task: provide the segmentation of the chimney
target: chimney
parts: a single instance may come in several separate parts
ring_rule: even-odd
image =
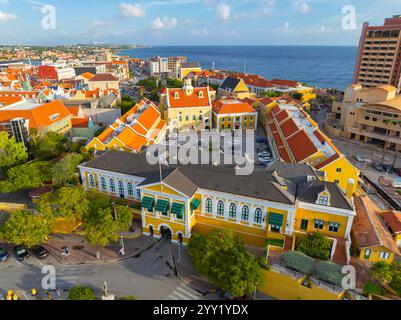
[[[346,197],[350,200],[352,199],[354,191],[355,184],[355,180],[353,179],[349,179],[348,182],[346,193]]]

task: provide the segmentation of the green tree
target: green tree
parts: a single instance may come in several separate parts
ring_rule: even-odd
[[[380,295],[384,294],[385,290],[383,288],[376,284],[372,282],[368,282],[366,283],[365,284],[363,290],[364,295],[368,296],[370,294],[375,294]]]
[[[93,289],[88,287],[79,286],[75,286],[77,287],[74,287],[69,290],[68,299],[71,300],[96,300],[96,297]]]
[[[18,245],[24,245],[29,248],[39,244],[46,240],[51,232],[50,224],[48,222],[43,216],[39,215],[35,215],[29,212],[24,210],[20,210],[10,214],[9,218],[5,221],[4,225],[0,228],[0,237],[6,241]]]
[[[311,257],[316,259],[328,261],[330,259],[331,249],[332,246],[330,240],[324,237],[321,233],[317,232],[317,233],[310,234],[306,237],[297,241],[296,248],[297,250]]]
[[[117,229],[119,232],[124,231],[128,231],[130,228],[132,224],[133,216],[130,209],[126,206],[118,205],[116,206],[117,220]]]
[[[205,236],[195,234],[190,241],[188,248],[193,259],[193,263],[196,270],[207,277],[212,284],[236,296],[241,296],[253,293],[258,285],[260,285],[262,281],[261,269],[256,258],[245,249],[243,241],[231,232],[224,230],[215,230]]]
[[[282,96],[282,94],[278,92],[270,91],[266,91],[268,92],[265,92],[261,95],[264,97],[269,97],[271,98],[278,97]]]
[[[137,101],[133,99],[128,95],[124,95],[122,98],[122,99],[117,105],[117,107],[121,109],[121,114],[125,114],[129,111],[136,105]]]
[[[4,172],[9,168],[18,165],[22,164],[28,160],[28,155],[26,149],[22,143],[17,143],[14,137],[9,137],[6,131],[2,131],[0,134],[0,170]]]
[[[42,160],[50,160],[55,158],[59,156],[66,151],[67,141],[68,143],[68,138],[62,134],[54,132],[48,132],[38,137],[35,142],[32,142],[31,146],[31,150],[35,157],[39,158]]]
[[[43,183],[51,180],[50,170],[51,166],[48,162],[31,162],[12,168],[7,171],[7,175],[8,179],[4,181],[0,181],[0,191],[6,193],[15,192],[20,190],[24,190],[41,187]]]
[[[42,214],[47,217],[60,218],[70,218],[81,219],[87,212],[89,208],[89,203],[86,197],[84,189],[81,187],[63,187],[53,192],[44,194],[40,198],[38,204],[38,211]]]
[[[374,278],[385,284],[386,284],[390,283],[393,277],[393,271],[390,264],[386,264],[388,263],[381,261],[374,264],[373,265],[370,270],[370,273],[372,276]]]
[[[53,185],[58,186],[63,186],[69,183],[75,183],[78,181],[78,177],[76,173],[77,169],[76,167],[83,161],[83,156],[79,154],[75,153],[71,153],[66,155],[52,167],[51,172],[52,177]]]
[[[117,241],[119,238],[117,225],[112,216],[112,211],[110,207],[105,209],[100,209],[95,212],[92,211],[85,216],[83,224],[87,240],[92,244],[98,246],[105,247],[111,243]]]
[[[184,84],[184,82],[178,79],[172,78],[168,78],[166,84],[168,88],[182,88]]]

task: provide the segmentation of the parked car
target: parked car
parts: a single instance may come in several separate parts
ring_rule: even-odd
[[[367,161],[367,159],[363,158],[361,155],[357,154],[356,154],[352,157],[358,162],[363,163]]]
[[[389,174],[395,173],[394,172],[394,167],[390,165],[386,164],[384,164],[382,165],[384,172],[385,172]]]
[[[398,176],[401,176],[401,168],[395,168],[394,171]]]
[[[267,143],[268,142],[266,138],[261,137],[257,137],[256,140],[257,143]]]
[[[372,165],[377,171],[382,172],[384,171],[383,165],[379,163],[373,163]]]
[[[3,245],[0,245],[0,262],[4,262],[8,260],[9,256],[9,255],[6,249]]]
[[[20,245],[14,247],[14,253],[18,261],[22,261],[28,258],[29,257],[29,253],[24,246]]]
[[[271,157],[271,153],[267,151],[263,151],[259,153],[258,156],[259,157]]]
[[[36,257],[39,259],[44,259],[49,256],[49,254],[48,250],[41,245],[39,245],[31,248],[31,251],[34,255]]]

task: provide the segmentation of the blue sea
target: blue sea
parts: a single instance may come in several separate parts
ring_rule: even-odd
[[[178,55],[187,56],[189,61],[198,61],[204,69],[212,68],[214,62],[215,68],[242,72],[255,73],[270,79],[276,78],[301,81],[322,88],[331,88],[344,89],[351,83],[353,74],[357,51],[357,47],[347,46],[158,46],[158,47],[124,50],[120,54],[143,59],[158,56],[174,56]]]

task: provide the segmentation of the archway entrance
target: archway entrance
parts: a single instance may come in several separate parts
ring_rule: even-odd
[[[160,229],[161,236],[171,242],[172,236],[171,230],[167,227],[165,226],[161,226]]]

